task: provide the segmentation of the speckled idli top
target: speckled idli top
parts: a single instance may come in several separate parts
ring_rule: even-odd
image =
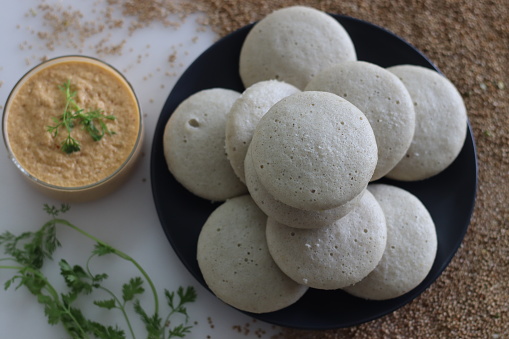
[[[248,34],[241,48],[239,67],[241,78],[246,88],[262,80],[277,79],[287,82],[301,89],[322,69],[341,61],[356,60],[356,52],[350,36],[339,22],[324,12],[310,7],[300,6],[291,6],[274,11],[258,22]]]
[[[170,171],[176,179],[187,189],[199,197],[215,201],[222,201],[246,193],[247,189],[235,174],[227,158],[224,150],[226,117],[233,104],[241,94],[232,90],[220,88],[213,88],[198,92],[185,99],[176,109],[170,117],[165,128],[163,139],[164,154]]]
[[[256,172],[262,185],[275,199],[295,208],[310,210],[322,210],[337,207],[351,200],[364,190],[372,176],[377,162],[377,147],[373,131],[365,115],[351,103],[332,93],[307,91],[286,97],[273,106],[261,119],[255,131],[251,144],[251,155]]]
[[[402,81],[396,76],[384,68],[364,61],[352,61],[337,64],[324,70],[319,74],[306,86],[306,90],[327,91],[341,96],[359,108],[367,117],[374,131],[378,148],[378,162],[372,180],[376,180],[386,175],[405,155],[413,138],[415,127],[415,112],[411,96]]]
[[[214,294],[226,303],[241,310],[256,313],[276,311],[294,303],[307,291],[307,287],[294,282],[281,271],[275,263],[268,250],[265,237],[267,216],[260,210],[248,194],[228,200],[217,208],[209,217],[203,227],[199,236],[197,248],[197,260],[205,281]]]
[[[299,229],[283,225],[270,218],[267,222],[267,241],[270,252],[275,261],[282,270],[295,281],[310,287],[321,289],[336,289],[351,285],[358,282],[370,273],[377,265],[385,250],[387,235],[385,216],[379,204],[372,194],[366,191],[362,197],[358,206],[345,216],[329,226],[318,229]]]
[[[225,147],[228,158],[234,171],[241,180],[245,183],[244,166],[244,160],[256,126],[263,115],[278,101],[285,97],[301,91],[294,86],[277,80],[269,80],[259,82],[246,89],[233,105],[227,117]]]
[[[411,65],[402,65],[387,68],[402,80],[411,95],[415,107],[416,119],[416,124],[414,136],[410,146],[406,154],[402,159],[387,176],[393,179],[408,181],[422,180],[433,176],[445,170],[458,156],[465,142],[467,131],[467,113],[462,97],[454,85],[445,77],[433,70],[419,66]]]
[[[325,227],[333,223],[351,211],[359,202],[364,192],[364,190],[357,196],[344,204],[334,208],[322,210],[305,210],[292,207],[277,200],[271,195],[267,191],[260,182],[253,165],[251,156],[249,147],[245,161],[245,167],[246,185],[252,198],[259,207],[263,211],[269,216],[278,222],[292,227],[310,229]]]
[[[386,249],[381,260],[375,269],[359,283],[345,289],[349,293],[366,299],[383,300],[398,297],[408,292],[419,285],[425,278],[431,269],[437,252],[437,237],[434,223],[427,209],[417,197],[405,190],[392,185],[380,184],[368,185],[368,190],[375,196],[385,214],[387,227],[387,242]]]

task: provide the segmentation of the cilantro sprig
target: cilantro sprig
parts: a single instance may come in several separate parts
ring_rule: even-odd
[[[0,235],[0,245],[8,257],[0,258],[0,270],[15,270],[16,274],[5,282],[4,289],[25,287],[36,297],[38,302],[44,306],[44,312],[50,325],[61,323],[71,338],[84,339],[98,338],[103,339],[122,339],[127,338],[125,331],[118,326],[107,325],[88,319],[75,304],[78,297],[93,295],[95,291],[104,291],[109,298],[92,301],[94,305],[103,309],[120,311],[124,319],[131,338],[136,339],[128,312],[129,304],[144,324],[148,339],[182,338],[191,331],[186,305],[195,301],[197,296],[195,290],[192,286],[185,288],[179,287],[176,293],[164,290],[167,308],[166,317],[161,317],[158,293],[153,282],[141,265],[128,255],[81,229],[59,216],[69,210],[69,205],[63,205],[59,208],[54,206],[44,205],[44,209],[52,218],[35,232],[24,232],[17,236],[7,231]],[[67,226],[96,243],[84,266],[73,265],[63,258],[58,262],[60,273],[66,283],[67,291],[58,292],[41,270],[45,263],[53,260],[52,255],[62,245],[57,238],[57,226]],[[134,265],[140,274],[122,285],[120,297],[105,285],[109,275],[105,273],[94,274],[91,268],[92,260],[106,255],[114,255]],[[142,306],[139,297],[145,293],[145,283],[147,283],[154,299],[154,309],[151,314]],[[184,319],[182,323],[173,325],[169,319],[179,313]]]
[[[71,134],[74,127],[78,125],[82,125],[82,127],[91,137],[95,141],[100,141],[105,134],[114,134],[114,132],[110,131],[105,122],[107,120],[114,120],[117,118],[113,115],[104,115],[102,111],[97,109],[86,112],[78,106],[75,100],[76,92],[71,90],[71,82],[68,80],[58,87],[65,96],[66,103],[63,113],[59,116],[52,119],[55,125],[47,126],[47,131],[55,138],[58,134],[60,129],[64,128],[67,133],[66,137],[61,144],[61,150],[68,154],[82,150],[80,144]]]

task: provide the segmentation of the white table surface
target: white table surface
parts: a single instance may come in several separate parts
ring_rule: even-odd
[[[0,17],[0,105],[2,112],[9,92],[23,74],[38,63],[41,57],[53,57],[75,53],[99,57],[123,72],[137,92],[144,114],[145,131],[144,156],[128,182],[115,193],[97,201],[72,205],[65,218],[115,247],[128,253],[142,264],[153,279],[161,297],[163,289],[175,290],[180,286],[194,285],[198,294],[197,301],[187,307],[192,322],[197,322],[188,338],[269,338],[281,330],[277,327],[251,318],[224,304],[202,287],[187,271],[175,254],[164,234],[155,210],[150,183],[150,154],[154,128],[163,105],[173,86],[186,67],[217,38],[211,31],[201,31],[192,16],[178,29],[157,24],[137,31],[129,37],[126,29],[107,30],[92,39],[100,39],[112,34],[108,41],[113,42],[128,39],[121,55],[97,55],[92,43],[87,40],[82,51],[67,47],[64,41],[51,52],[37,35],[38,30],[50,31],[49,27],[44,26],[43,12],[37,9],[42,0],[23,0],[19,1],[3,1]],[[0,233],[9,230],[15,233],[38,229],[49,217],[41,210],[44,203],[61,204],[40,194],[27,185],[8,158],[3,145],[0,149]],[[16,291],[12,288],[6,291],[0,288],[0,337],[9,339],[26,338],[68,338],[60,325],[50,327],[44,315],[42,306],[23,288]],[[67,229],[61,228],[58,235],[64,247],[55,254],[56,261],[63,257],[83,266],[93,243]],[[118,286],[136,273],[131,267],[121,264],[115,258],[107,258],[95,266],[98,273],[104,268],[110,275],[110,281]],[[70,1],[45,0],[49,4],[60,4],[89,13],[91,21],[105,6],[105,0]],[[85,308],[95,317],[123,326],[122,319],[118,312],[100,313],[94,308]],[[56,263],[47,270],[55,285],[62,286]],[[0,282],[1,286],[14,272],[0,270]],[[238,333],[234,326],[250,329],[249,333]],[[176,51],[177,60],[171,64],[168,57]],[[91,4],[95,4],[94,12],[86,12]],[[137,332],[143,327],[135,322],[134,326]],[[146,300],[147,309],[151,309],[150,300]]]

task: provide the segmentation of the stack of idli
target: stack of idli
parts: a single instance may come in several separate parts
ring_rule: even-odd
[[[205,281],[213,293],[226,303],[241,310],[257,313],[272,312],[297,302],[309,288],[344,291],[360,298],[381,300],[399,297],[417,287],[432,269],[438,246],[434,222],[424,204],[408,190],[376,181],[385,177],[401,181],[424,180],[444,171],[457,157],[466,138],[467,118],[462,98],[452,83],[435,71],[415,65],[402,65],[385,68],[357,59],[354,46],[345,29],[329,15],[310,7],[294,6],[275,11],[254,25],[243,43],[239,63],[239,73],[246,89],[242,93],[222,88],[212,88],[193,94],[178,106],[167,123],[163,139],[165,155],[169,170],[184,187],[201,198],[223,202],[205,221],[198,240],[197,260]]]

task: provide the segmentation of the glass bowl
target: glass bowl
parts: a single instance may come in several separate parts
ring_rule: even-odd
[[[133,88],[124,76],[112,66],[96,58],[86,56],[72,55],[53,58],[43,62],[30,70],[19,80],[10,93],[5,104],[2,124],[4,141],[9,157],[19,172],[33,187],[52,198],[67,202],[78,202],[94,200],[103,197],[116,189],[127,179],[140,155],[143,141],[144,130],[140,106]],[[104,119],[111,133],[105,133],[100,140],[94,141],[85,128],[85,120],[71,120],[73,125],[69,135],[78,134],[81,150],[69,154],[63,151],[62,137],[67,135],[67,126],[61,125],[57,130],[57,136],[49,130],[49,126],[54,126],[63,121],[63,111],[77,113],[83,107],[83,112],[99,111],[104,115],[114,115],[112,119]],[[101,123],[95,119],[96,135],[101,133]],[[65,96],[65,88],[63,79],[68,79],[69,91]],[[78,105],[69,104],[69,97]]]

